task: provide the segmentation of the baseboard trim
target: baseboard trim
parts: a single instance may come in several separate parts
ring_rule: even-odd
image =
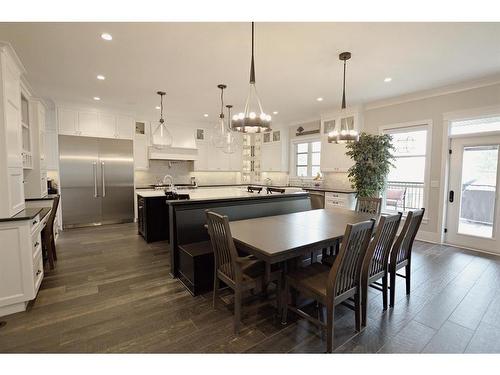
[[[22,302],[18,303],[6,306],[0,307],[0,317],[1,317],[5,316],[24,311],[26,310],[26,302]]]

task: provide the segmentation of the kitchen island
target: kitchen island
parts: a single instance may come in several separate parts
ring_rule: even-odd
[[[180,194],[189,194],[190,199],[182,200],[168,200],[163,191],[137,191],[138,205],[144,204],[148,209],[150,205],[168,206],[168,213],[162,217],[161,222],[154,224],[160,226],[166,235],[171,258],[170,273],[173,277],[179,277],[193,294],[198,294],[193,281],[197,278],[194,262],[188,262],[180,263],[180,252],[191,244],[207,242],[209,238],[205,225],[206,221],[205,210],[209,209],[229,216],[230,220],[238,220],[311,210],[309,193],[296,188],[287,190],[282,194],[266,194],[264,190],[259,194],[247,192],[246,187],[203,188],[178,190]],[[196,268],[199,272],[209,271],[213,273],[213,255],[204,253],[198,249],[194,255],[187,250],[188,256],[205,256],[203,264]],[[205,291],[210,285],[204,285],[198,289]],[[145,222],[143,226],[148,227],[149,223]]]

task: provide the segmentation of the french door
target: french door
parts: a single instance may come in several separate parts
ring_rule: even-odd
[[[451,144],[451,150],[448,199],[448,209],[446,242],[451,244],[500,254],[500,196],[499,192],[500,182],[500,136],[493,136],[481,137],[453,138]]]

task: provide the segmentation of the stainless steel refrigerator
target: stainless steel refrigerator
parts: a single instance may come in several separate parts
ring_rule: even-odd
[[[115,223],[132,222],[134,218],[134,181],[133,142],[129,140],[122,140],[59,135],[60,176],[61,200],[63,227],[66,228]]]

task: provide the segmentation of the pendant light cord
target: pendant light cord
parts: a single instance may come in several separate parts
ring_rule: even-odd
[[[223,117],[224,119],[224,115],[223,111],[224,105],[223,96],[224,88],[221,88],[221,97],[220,95],[221,101],[221,109],[219,117],[222,119]]]
[[[345,91],[345,86],[346,68],[346,60],[344,60],[343,77],[343,89],[342,104],[341,108],[344,109],[346,108]]]
[[[252,48],[251,55],[251,60],[250,79],[250,83],[253,84],[255,83],[255,77],[254,58],[254,22],[251,23],[252,28],[252,32],[251,47]]]

